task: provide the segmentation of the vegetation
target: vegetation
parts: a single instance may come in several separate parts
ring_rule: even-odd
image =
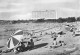
[[[10,24],[23,23],[30,23],[28,22],[36,23],[49,22],[53,22],[51,23],[56,22],[60,23],[67,22],[73,22],[80,21],[80,17],[74,18],[76,17],[71,17],[63,18],[61,17],[57,19],[45,19],[45,18],[34,20],[0,20],[0,24]]]

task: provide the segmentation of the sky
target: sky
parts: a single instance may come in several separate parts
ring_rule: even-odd
[[[0,19],[3,20],[13,20],[22,19],[20,20],[24,19],[22,20],[31,19],[31,12],[35,10],[55,10],[57,12],[57,16],[58,18],[61,17],[69,17],[73,16],[76,17],[80,16],[80,0],[0,0]]]

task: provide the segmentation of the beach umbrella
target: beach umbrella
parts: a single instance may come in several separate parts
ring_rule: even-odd
[[[18,40],[13,37],[11,37],[8,42],[7,45],[8,50],[9,49],[13,49],[14,48],[19,44],[19,40]]]
[[[23,30],[18,30],[13,34],[16,35],[23,35]]]
[[[23,31],[19,30],[16,32],[15,32],[13,36],[9,38],[7,45],[8,49],[12,49],[18,46],[21,41],[22,41],[23,37]]]

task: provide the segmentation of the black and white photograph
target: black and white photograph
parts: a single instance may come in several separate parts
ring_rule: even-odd
[[[80,0],[0,0],[0,55],[80,55]]]

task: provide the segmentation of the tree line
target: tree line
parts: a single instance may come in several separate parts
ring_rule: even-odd
[[[56,22],[60,23],[69,22],[73,22],[80,21],[80,17],[74,18],[76,17],[71,17],[63,18],[61,17],[57,19],[47,19],[43,18],[35,20],[0,20],[0,24],[3,23],[5,24],[10,23],[8,24],[12,23],[10,24],[22,23],[30,23],[28,22],[37,23],[49,22],[53,22],[51,23]]]
[[[64,18],[61,17],[57,19],[44,19],[46,18],[40,19],[38,19],[34,22],[56,22],[60,23],[69,22],[73,22],[80,21],[80,17],[74,18],[76,17],[72,17]]]

